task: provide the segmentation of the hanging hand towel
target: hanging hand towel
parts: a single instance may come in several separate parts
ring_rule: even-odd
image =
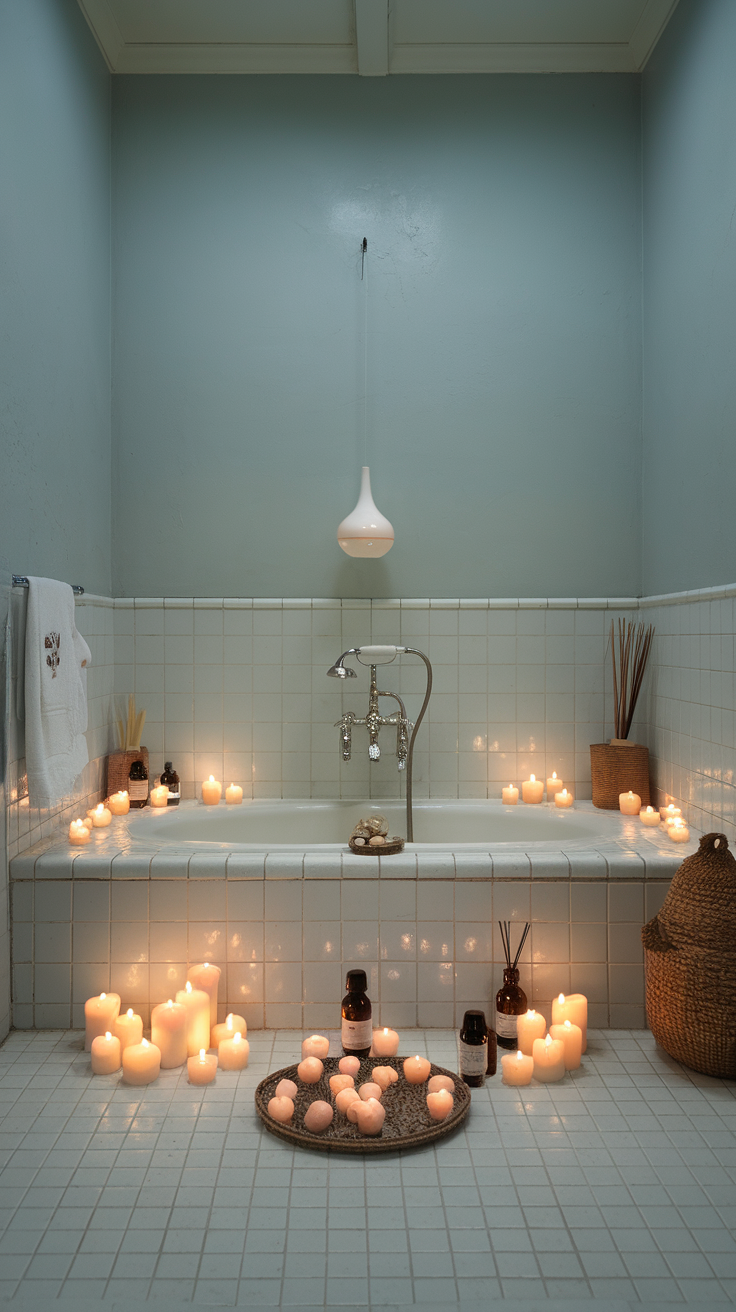
[[[34,807],[53,807],[71,794],[75,780],[89,760],[84,732],[87,726],[86,668],[91,662],[90,650],[76,628],[73,589],[67,584],[44,578],[29,577],[25,651],[25,723],[26,763],[30,801]]]

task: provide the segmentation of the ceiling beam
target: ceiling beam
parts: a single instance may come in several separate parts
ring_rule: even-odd
[[[119,56],[125,44],[108,0],[78,0],[79,6],[84,15],[111,72],[116,72]]]
[[[389,71],[388,46],[388,20],[389,0],[354,0],[358,73],[362,76],[386,76]]]
[[[634,65],[637,71],[643,70],[677,5],[678,0],[648,0],[630,39],[630,45]]]
[[[394,44],[391,56],[391,73],[407,74],[534,73],[548,74],[602,72],[611,73],[628,73],[636,71],[630,46],[626,43],[525,43],[512,43]]]

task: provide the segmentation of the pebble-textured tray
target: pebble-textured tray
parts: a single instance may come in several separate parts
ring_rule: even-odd
[[[376,856],[386,856],[399,853],[404,850],[405,842],[404,838],[395,838],[387,839],[384,844],[376,846],[371,846],[367,840],[364,846],[356,846],[353,837],[349,841],[350,850],[357,855]]]
[[[411,1086],[403,1075],[403,1057],[363,1059],[355,1081],[356,1087],[368,1081],[374,1066],[391,1066],[399,1072],[399,1080],[388,1088],[381,1098],[387,1112],[381,1134],[375,1137],[361,1135],[357,1127],[335,1109],[332,1124],[321,1134],[313,1133],[304,1128],[304,1116],[311,1101],[322,1100],[335,1106],[328,1079],[338,1072],[339,1057],[324,1060],[324,1073],[318,1084],[306,1085],[299,1080],[295,1064],[267,1076],[258,1086],[255,1096],[256,1110],[267,1129],[287,1142],[323,1151],[369,1154],[421,1146],[443,1138],[458,1128],[469,1112],[471,1101],[470,1090],[456,1073],[432,1064],[430,1075],[448,1075],[455,1084],[453,1111],[443,1122],[433,1122],[426,1107],[427,1083]],[[293,1080],[298,1086],[293,1120],[288,1126],[276,1121],[268,1114],[267,1107],[281,1078]]]

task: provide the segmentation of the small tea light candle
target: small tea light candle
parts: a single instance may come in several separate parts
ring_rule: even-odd
[[[373,1031],[372,1042],[372,1052],[375,1057],[394,1057],[397,1055],[400,1041],[398,1033],[392,1029],[385,1027]]]
[[[562,1024],[551,1024],[549,1032],[552,1039],[562,1041],[565,1067],[568,1071],[577,1069],[581,1066],[582,1043],[582,1031],[579,1026],[574,1024],[568,1019]]]
[[[338,1063],[338,1071],[343,1074],[348,1074],[355,1078],[360,1069],[360,1059],[352,1055],[348,1055],[341,1058]]]
[[[640,812],[641,806],[641,797],[630,790],[626,793],[619,794],[619,809],[622,814],[629,815],[636,815]]]
[[[126,1014],[117,1016],[114,1023],[112,1032],[120,1041],[122,1053],[132,1045],[141,1043],[142,1039],[143,1023],[140,1015],[135,1014],[132,1008],[129,1008]]]
[[[533,1056],[524,1054],[520,1049],[515,1053],[509,1053],[501,1057],[502,1074],[503,1084],[519,1087],[529,1085],[533,1075],[534,1063]]]
[[[243,1017],[233,1013],[229,1013],[225,1021],[212,1027],[210,1048],[218,1049],[223,1040],[233,1038],[235,1033],[240,1032],[242,1038],[247,1034],[247,1025]]]
[[[136,1086],[143,1086],[151,1083],[160,1075],[161,1055],[159,1048],[145,1039],[139,1044],[129,1046],[122,1054],[123,1078],[125,1083]]]
[[[200,1050],[209,1046],[211,1029],[210,1020],[210,999],[206,992],[200,989],[194,989],[189,980],[184,990],[176,991],[176,1002],[186,1008],[187,1014],[187,1051],[189,1056],[196,1055]]]
[[[72,821],[69,827],[68,838],[69,843],[73,845],[84,845],[90,841],[92,825],[87,826],[80,818]]]
[[[247,1067],[249,1055],[249,1043],[238,1030],[231,1038],[222,1039],[218,1048],[218,1057],[220,1069],[225,1070],[241,1070]]]
[[[667,805],[659,808],[661,822],[666,826],[672,823],[674,819],[682,817],[682,813],[681,808],[676,807],[673,802]]]
[[[506,805],[517,805],[519,797],[519,789],[510,783],[507,787],[502,788],[502,802]]]
[[[679,843],[684,843],[689,841],[690,837],[690,833],[688,828],[680,818],[676,818],[667,830],[669,838],[674,842]]]
[[[237,805],[242,804],[243,798],[243,788],[232,783],[226,789],[226,803],[229,805]]]
[[[431,1063],[425,1058],[418,1055],[405,1059],[403,1065],[403,1073],[408,1083],[415,1085],[422,1083],[429,1078],[431,1070]]]
[[[547,802],[553,802],[557,794],[563,790],[564,785],[562,780],[557,777],[556,772],[553,772],[553,775],[546,780]]]
[[[150,802],[152,807],[158,809],[164,808],[168,807],[169,790],[167,785],[159,785],[152,788],[150,792]]]
[[[328,1037],[314,1034],[302,1041],[302,1059],[312,1056],[324,1060],[328,1055],[330,1042]]]
[[[210,1002],[210,1029],[214,1028],[217,1023],[218,997],[218,990],[221,972],[219,967],[208,962],[190,967],[187,973],[187,978],[194,988],[203,991],[208,995]],[[209,1047],[209,1038],[207,1043],[199,1046]]]
[[[572,1024],[580,1027],[582,1034],[582,1052],[587,1051],[587,1025],[588,1003],[587,998],[581,994],[575,994],[565,995],[561,993],[552,1003],[552,1023],[562,1025],[568,1018]]]
[[[101,828],[106,827],[111,823],[112,817],[112,811],[102,803],[100,803],[86,814],[91,821],[94,828]]]
[[[181,1067],[187,1059],[187,1035],[189,1014],[186,1006],[170,999],[165,1003],[160,1004],[153,1008],[151,1015],[151,1040],[161,1051],[161,1067],[166,1070]]]
[[[116,993],[102,993],[85,1001],[85,1051],[90,1051],[93,1039],[99,1035],[103,1035],[108,1031],[112,1032],[115,1021],[119,1013],[120,1005],[120,995]]]
[[[276,1096],[269,1100],[267,1111],[269,1115],[275,1120],[286,1125],[292,1120],[294,1113],[294,1103],[291,1098],[284,1096]]]
[[[455,1086],[451,1077],[439,1074],[431,1077],[428,1084],[428,1092],[433,1093],[442,1089],[446,1090],[454,1095],[454,1090]]]
[[[559,809],[566,809],[572,807],[574,799],[572,794],[565,788],[555,794],[554,799],[555,807]]]
[[[121,1067],[121,1049],[120,1040],[107,1031],[104,1035],[98,1035],[92,1040],[91,1051],[91,1060],[92,1072],[97,1075],[116,1073]]]
[[[197,1055],[188,1056],[187,1063],[188,1080],[190,1084],[200,1086],[214,1082],[218,1064],[218,1058],[216,1054],[208,1054],[203,1047]]]
[[[210,775],[209,780],[202,782],[201,788],[202,800],[205,805],[218,805],[220,801],[222,792],[222,786],[221,782],[215,780],[214,776]]]
[[[379,1066],[375,1066],[371,1073],[372,1081],[384,1092],[394,1083],[398,1082],[398,1073],[393,1067]],[[430,1092],[435,1091],[433,1088],[433,1080],[439,1077],[433,1077],[428,1086]]]
[[[297,1073],[300,1080],[306,1084],[316,1084],[321,1078],[324,1071],[323,1061],[313,1056],[308,1056],[297,1066]],[[352,1080],[352,1077],[347,1075],[332,1076],[343,1081]]]
[[[525,804],[538,804],[542,802],[544,787],[543,781],[536,779],[534,774],[530,774],[529,780],[522,782],[522,799]]]
[[[519,1048],[525,1056],[532,1056],[534,1041],[539,1038],[543,1038],[546,1032],[546,1021],[543,1015],[530,1008],[526,1013],[517,1016],[517,1040]]]
[[[650,805],[640,810],[639,817],[642,824],[648,827],[658,826],[660,823],[660,812]]]
[[[130,809],[129,795],[127,791],[119,791],[111,796],[108,800],[107,804],[109,809],[113,815],[118,816],[128,814]]]
[[[447,1089],[443,1088],[436,1091],[428,1093],[426,1100],[427,1106],[430,1116],[433,1121],[442,1121],[449,1115],[453,1108],[454,1104],[454,1099],[452,1094]]]
[[[548,1083],[557,1082],[565,1076],[564,1046],[561,1040],[554,1040],[548,1033],[545,1039],[535,1039],[533,1047],[533,1076],[541,1083]]]
[[[308,1108],[304,1117],[304,1126],[311,1133],[322,1133],[332,1122],[335,1112],[330,1104],[322,1100],[315,1100]]]

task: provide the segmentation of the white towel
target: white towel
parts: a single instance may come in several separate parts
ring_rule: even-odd
[[[68,584],[44,578],[30,577],[26,624],[25,659],[25,727],[26,763],[30,801],[35,807],[50,807],[58,804],[72,792],[74,783],[89,759],[84,733],[87,726],[86,668],[91,662],[91,652],[76,628],[73,591]]]

